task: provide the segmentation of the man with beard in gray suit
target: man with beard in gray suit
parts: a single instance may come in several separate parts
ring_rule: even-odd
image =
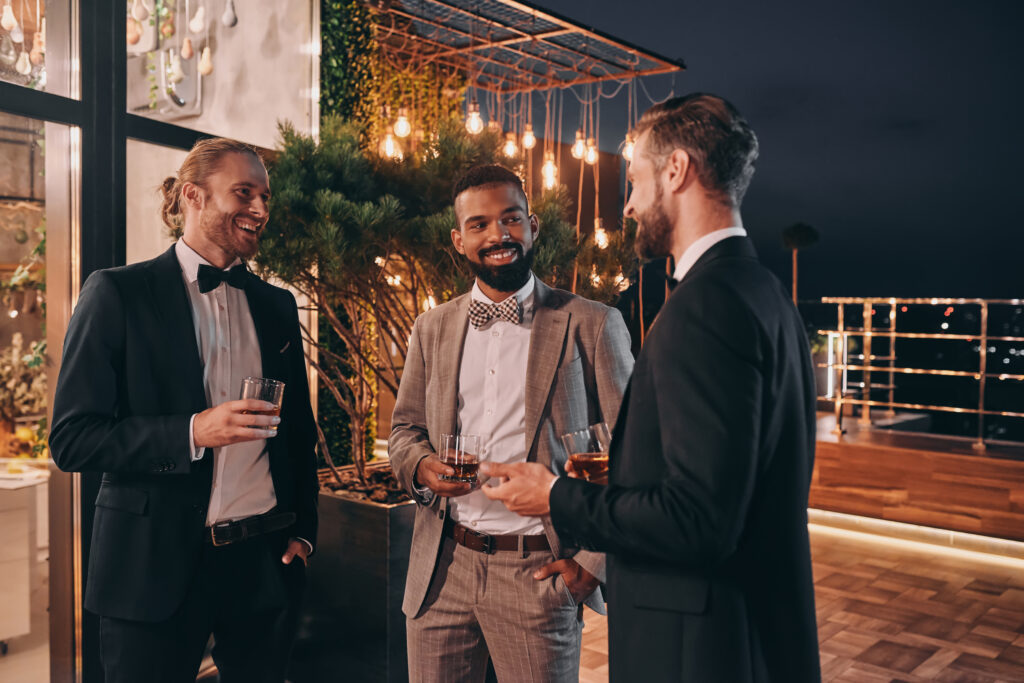
[[[500,681],[578,681],[583,602],[603,612],[599,582],[604,580],[604,556],[560,543],[547,517],[520,517],[487,498],[477,487],[440,478],[455,472],[437,458],[442,433],[479,435],[483,459],[506,463],[534,461],[553,472],[562,473],[566,457],[558,437],[600,422],[614,423],[633,363],[628,332],[618,310],[545,285],[533,275],[534,246],[540,227],[516,174],[496,165],[471,168],[456,184],[453,194],[457,227],[451,231],[455,250],[464,255],[477,277],[472,291],[421,315],[415,323],[393,417],[389,449],[395,475],[418,503],[403,609],[407,617],[410,681],[483,681],[489,655]]]

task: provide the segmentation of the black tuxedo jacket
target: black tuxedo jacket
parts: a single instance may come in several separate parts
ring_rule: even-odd
[[[174,247],[153,260],[90,274],[68,327],[55,397],[50,446],[55,463],[64,471],[98,471],[104,473],[97,498],[85,600],[86,608],[103,616],[158,622],[171,616],[183,599],[197,569],[212,484],[213,460],[210,450],[195,464],[189,457],[189,423],[192,415],[208,408],[191,309]],[[314,449],[316,440],[295,300],[290,293],[249,274],[245,290],[260,345],[263,376],[286,382],[278,436],[268,440],[271,472],[279,509],[297,513],[297,523],[285,533],[315,542],[317,526],[317,483]]]
[[[749,239],[733,236],[711,247],[675,288],[652,327],[636,364],[612,438],[610,485],[603,487],[575,480],[558,480],[550,495],[554,527],[568,543],[608,552],[610,665],[612,681],[689,681],[735,683],[746,681],[798,683],[820,679],[806,508],[815,441],[815,392],[812,366],[802,321],[777,279],[759,264]]]

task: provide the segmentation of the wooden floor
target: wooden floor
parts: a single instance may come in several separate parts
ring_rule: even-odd
[[[991,683],[1024,681],[1024,570],[1001,563],[949,557],[942,553],[839,537],[817,532],[811,533],[823,681],[859,683],[890,682]],[[586,610],[580,681],[587,683],[607,682],[607,630],[604,618]]]

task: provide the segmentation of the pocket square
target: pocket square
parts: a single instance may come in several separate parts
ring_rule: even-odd
[[[290,344],[290,340],[285,343],[285,344],[279,351],[279,353],[283,353],[289,348]]]

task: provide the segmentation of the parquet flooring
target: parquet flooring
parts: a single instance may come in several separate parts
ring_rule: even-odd
[[[1001,562],[977,561],[911,547],[895,547],[864,540],[838,537],[824,531],[811,534],[823,682],[852,683],[1024,683],[1024,569]],[[607,654],[607,628],[605,618],[586,610],[580,681],[584,683],[605,683],[608,679]]]

